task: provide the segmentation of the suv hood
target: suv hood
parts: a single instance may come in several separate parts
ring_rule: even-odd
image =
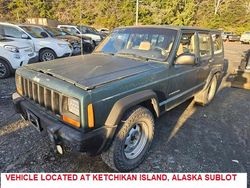
[[[30,44],[26,42],[22,42],[16,41],[9,39],[3,39],[1,40],[0,41],[0,46],[3,47],[7,45],[16,46],[14,47],[21,48],[30,48],[31,46]]]
[[[89,54],[91,55],[78,56],[67,58],[61,59],[57,59],[52,61],[33,64],[26,66],[27,68],[47,74],[51,75],[55,77],[74,84],[75,85],[86,90],[95,88],[97,86],[102,85],[106,83],[121,79],[134,75],[147,71],[151,70],[156,66],[148,62],[144,62],[140,60],[123,57],[119,57],[110,55],[98,54]]]
[[[54,37],[57,38],[57,39],[66,41],[70,43],[75,42],[79,42],[79,44],[81,39],[78,37],[69,35],[65,35],[63,36],[58,36]]]
[[[69,43],[63,40],[58,39],[50,37],[46,38],[36,38],[35,40],[42,44],[49,44],[53,43],[56,44],[54,43],[59,44],[57,43],[62,44],[69,44]]]

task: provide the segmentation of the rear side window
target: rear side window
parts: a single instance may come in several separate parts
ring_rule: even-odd
[[[3,31],[5,36],[7,37],[18,38],[22,38],[22,36],[23,32],[22,32],[16,28],[15,27],[7,26],[3,26]]]
[[[223,44],[222,39],[220,34],[213,34],[212,37],[214,50],[214,54],[217,54],[222,52]]]
[[[203,57],[210,56],[212,55],[212,51],[211,40],[210,35],[206,33],[200,33],[198,34],[199,42],[199,46],[200,56]]]

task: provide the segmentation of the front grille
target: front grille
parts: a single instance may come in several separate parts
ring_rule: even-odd
[[[54,113],[59,115],[61,111],[60,105],[62,100],[62,95],[61,95],[57,92],[39,84],[35,82],[28,79],[21,77],[22,85],[23,95],[41,106],[53,112]]]

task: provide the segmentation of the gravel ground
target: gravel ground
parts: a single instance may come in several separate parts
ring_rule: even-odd
[[[250,130],[250,118],[249,114],[250,108],[250,91],[241,89],[229,88],[230,84],[224,80],[215,99],[208,107],[201,107],[194,105],[192,100],[188,101],[167,113],[164,114],[156,123],[156,132],[155,139],[148,157],[134,172],[250,172],[250,153],[248,141]],[[20,118],[19,115],[15,114],[11,100],[11,94],[15,91],[14,81],[14,77],[0,80],[0,172],[113,172],[101,159],[100,156],[92,157],[77,153],[68,153],[62,156],[54,155],[49,149],[49,143],[46,134],[40,134],[29,124]],[[250,48],[250,45],[242,45],[238,43],[225,43],[225,49],[226,57],[229,61],[229,72],[233,72],[240,62],[242,51]]]

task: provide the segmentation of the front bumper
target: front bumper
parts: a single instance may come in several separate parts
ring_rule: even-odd
[[[26,121],[28,119],[27,114],[27,110],[36,116],[41,127],[41,131],[47,131],[48,134],[53,147],[56,148],[56,145],[61,145],[69,147],[73,150],[81,152],[85,152],[91,155],[96,155],[101,153],[111,142],[115,131],[115,127],[112,128],[104,126],[100,128],[90,131],[86,133],[79,129],[69,126],[53,116],[53,115],[48,113],[38,105],[22,97],[19,94],[15,93],[12,96],[16,112],[21,114]]]
[[[29,59],[28,64],[36,63],[40,60],[39,59],[38,55],[35,56]]]

